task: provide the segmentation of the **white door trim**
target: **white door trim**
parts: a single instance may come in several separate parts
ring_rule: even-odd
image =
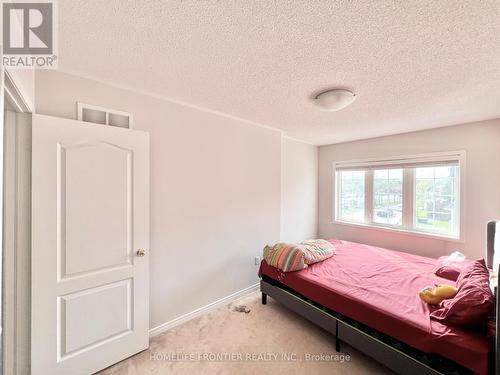
[[[15,108],[16,112],[25,113],[29,113],[34,111],[34,109],[25,98],[25,96],[20,89],[9,72],[6,70],[4,70],[4,83],[5,99]]]
[[[29,374],[30,328],[29,316],[30,312],[30,250],[31,232],[30,225],[26,226],[26,220],[31,221],[31,188],[30,184],[31,172],[31,121],[29,113],[35,110],[29,103],[9,72],[1,67],[0,114],[0,141],[2,145],[0,149],[0,173],[3,178],[3,167],[5,162],[5,180],[0,179],[0,196],[4,196],[4,187],[17,195],[16,201],[4,206],[4,199],[0,202],[2,221],[0,225],[4,231],[5,244],[0,237],[0,247],[4,249],[2,263],[2,306],[14,306],[14,315],[6,309],[2,311],[2,362],[4,373],[21,374]],[[15,110],[12,126],[4,123],[4,101],[8,102]],[[6,149],[3,148],[5,134]]]
[[[4,369],[5,373],[18,374],[29,374],[30,362],[30,326],[31,242],[31,114],[17,113],[8,111],[5,126],[5,187],[4,254],[3,339]]]

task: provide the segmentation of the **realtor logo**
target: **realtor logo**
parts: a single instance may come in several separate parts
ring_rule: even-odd
[[[4,66],[22,68],[56,68],[55,64],[57,60],[55,53],[55,17],[55,4],[51,1],[44,1],[40,2],[3,2],[2,5],[2,43],[2,62]]]

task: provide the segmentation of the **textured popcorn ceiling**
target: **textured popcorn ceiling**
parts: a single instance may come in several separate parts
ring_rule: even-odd
[[[361,0],[357,1],[227,0],[142,0],[59,0],[59,67],[64,70],[188,103],[284,130],[289,136],[315,144],[325,144],[385,135],[500,117],[500,0]],[[356,102],[340,112],[322,112],[311,103],[310,97],[319,90],[338,86],[352,88],[357,95]]]

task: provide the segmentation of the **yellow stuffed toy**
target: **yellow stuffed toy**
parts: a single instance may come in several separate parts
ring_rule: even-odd
[[[419,293],[420,298],[425,302],[432,305],[438,305],[445,299],[449,299],[455,297],[458,291],[458,289],[450,285],[444,284],[436,284],[436,287],[427,287],[421,290]]]

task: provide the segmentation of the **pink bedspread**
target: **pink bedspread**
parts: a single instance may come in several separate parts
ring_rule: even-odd
[[[380,331],[424,352],[438,354],[460,364],[478,374],[488,374],[488,354],[490,350],[490,343],[483,333],[448,326],[430,319],[429,314],[432,308],[419,299],[418,293],[423,287],[441,283],[453,284],[454,282],[437,277],[433,272],[435,259],[413,255],[346,241],[330,240],[338,245],[333,257],[297,272],[283,273],[277,269],[269,266],[263,260],[260,270],[262,274],[279,281],[303,295],[320,304]]]

